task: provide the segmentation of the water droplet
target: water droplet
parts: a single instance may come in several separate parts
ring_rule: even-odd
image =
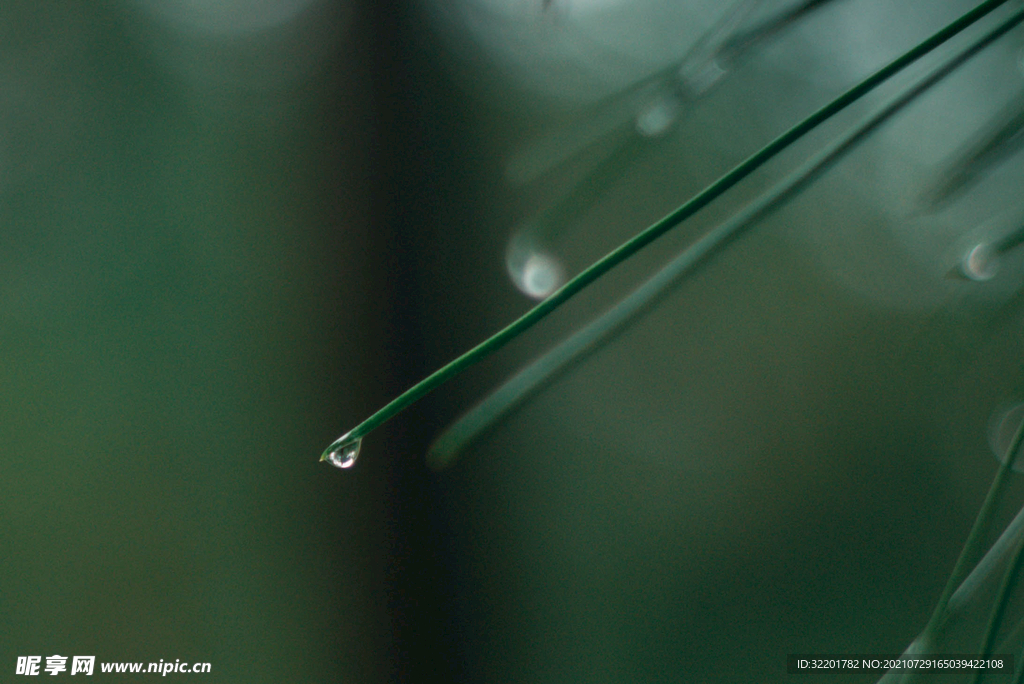
[[[350,441],[344,442],[330,450],[323,459],[338,468],[345,469],[351,468],[355,463],[358,457],[361,446],[361,438]]]
[[[988,438],[990,447],[1001,462],[1005,461],[1014,438],[1024,419],[1024,403],[1003,404],[997,409],[989,423]],[[1019,455],[1013,466],[1014,471],[1024,472],[1024,462]]]
[[[636,131],[646,137],[658,137],[668,132],[674,125],[678,119],[682,107],[678,97],[666,95],[656,99],[647,105],[638,114],[635,121]]]
[[[513,282],[520,291],[534,299],[542,299],[548,296],[564,283],[565,271],[559,259],[548,252],[537,248],[536,243],[531,234],[536,228],[532,224],[514,234],[510,241],[506,255],[506,267]]]
[[[987,281],[993,278],[998,270],[998,261],[991,246],[986,243],[979,243],[970,249],[963,258],[961,265],[962,273],[969,279],[980,282]]]
[[[563,281],[563,270],[560,263],[551,255],[543,253],[537,253],[530,256],[525,263],[521,277],[521,288],[524,293],[533,298],[540,299],[549,296]]]

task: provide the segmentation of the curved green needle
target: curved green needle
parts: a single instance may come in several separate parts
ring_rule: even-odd
[[[588,267],[514,322],[410,388],[330,445],[323,453],[320,460],[324,460],[340,448],[358,440],[442,384],[497,350],[534,325],[602,275],[707,205],[803,136],[901,70],[1009,0],[987,0],[892,61],[804,119],[728,172],[681,206]]]

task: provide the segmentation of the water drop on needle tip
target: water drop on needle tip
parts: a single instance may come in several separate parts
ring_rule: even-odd
[[[355,463],[358,457],[361,446],[361,439],[357,439],[353,441],[346,442],[332,449],[323,459],[327,461],[332,465],[338,468],[345,469],[351,468]]]

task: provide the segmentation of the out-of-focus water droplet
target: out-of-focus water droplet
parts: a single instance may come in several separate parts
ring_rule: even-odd
[[[506,255],[506,266],[510,277],[517,288],[532,299],[542,299],[548,296],[564,283],[565,277],[565,270],[558,258],[546,251],[537,247],[536,240],[529,234],[533,229],[529,226],[515,233],[510,241]]]
[[[999,460],[1003,462],[1007,457],[1014,438],[1024,419],[1024,402],[1004,404],[995,411],[989,424],[988,437],[989,445]],[[1024,472],[1024,460],[1019,455],[1013,466],[1014,471]]]
[[[642,136],[651,138],[663,135],[669,131],[677,121],[682,107],[678,97],[670,95],[665,95],[656,99],[640,110],[635,121],[636,130]]]
[[[998,259],[991,246],[986,243],[979,243],[970,249],[965,255],[961,263],[961,269],[965,277],[980,282],[991,280],[996,274],[998,270]]]
[[[520,289],[529,296],[536,299],[540,299],[548,296],[558,288],[564,279],[563,270],[559,261],[549,254],[537,253],[530,256],[525,263],[521,276]]]
[[[361,438],[345,442],[331,450],[324,459],[337,468],[346,469],[351,468],[355,463],[358,457],[361,446]]]

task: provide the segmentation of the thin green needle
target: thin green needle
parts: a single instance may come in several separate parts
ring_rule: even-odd
[[[1024,541],[1020,541],[1009,565],[1004,574],[984,635],[980,651],[982,659],[991,655],[996,635],[1000,627],[1011,595],[1024,560]],[[1013,465],[1020,457],[1021,448],[1024,443],[1024,421],[1016,432],[1005,462],[1000,467],[999,474],[1012,469]],[[973,680],[973,684],[979,684],[985,670],[976,670]]]
[[[674,211],[632,238],[581,272],[543,301],[502,330],[430,375],[403,393],[330,445],[323,453],[320,460],[333,460],[331,456],[359,444],[361,438],[445,382],[499,349],[537,323],[605,273],[707,205],[819,125],[878,86],[886,80],[1000,6],[1009,0],[987,0],[897,58],[810,115],[738,165]]]
[[[1007,457],[1001,464],[987,494],[929,621],[925,628],[902,655],[907,657],[933,654],[944,630],[958,615],[970,609],[977,600],[980,585],[986,583],[1009,545],[1021,542],[1014,538],[1020,532],[1015,527],[1016,519],[977,564],[974,559],[980,554],[993,523],[994,514],[1011,472],[1013,466],[1024,446],[1024,422],[1018,428],[1007,452]],[[879,680],[878,684],[910,684],[920,679],[922,671],[893,669]],[[991,616],[986,632],[984,645],[991,646],[991,637],[1002,618],[1002,608],[996,608],[999,612]],[[998,604],[1010,589],[1005,580],[1000,585]],[[1019,559],[1016,551],[1007,570],[1012,571]],[[971,564],[975,565],[974,570],[969,572]]]
[[[1010,597],[1017,582],[1020,571],[1024,564],[1024,543],[1019,542],[1017,548],[1000,584],[996,600],[989,619],[979,652],[982,659],[986,659],[992,655],[995,638],[1003,620]],[[985,670],[979,669],[974,672],[972,684],[980,684]]]
[[[1009,478],[1014,463],[1017,459],[1024,443],[1024,423],[1022,423],[1015,435],[1008,452],[1008,457],[1001,464],[964,545],[924,633],[927,637],[940,631],[947,616],[947,609],[955,590],[967,574],[970,567],[979,553],[990,530],[997,504]]]

